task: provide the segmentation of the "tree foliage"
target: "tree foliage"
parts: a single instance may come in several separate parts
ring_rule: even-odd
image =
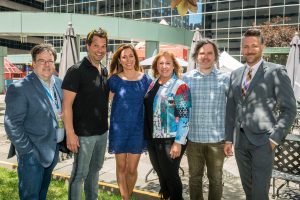
[[[257,28],[261,29],[262,32],[264,36],[265,42],[266,47],[289,47],[291,41],[294,35],[297,30],[297,25],[286,25],[282,23],[285,22],[285,23],[291,19],[288,17],[281,17],[277,16],[276,18],[271,19],[271,21],[265,22],[261,25],[255,26]]]

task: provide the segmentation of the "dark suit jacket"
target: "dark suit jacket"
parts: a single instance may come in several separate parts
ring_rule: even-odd
[[[5,100],[6,104],[6,109],[4,121],[6,132],[12,144],[8,157],[14,156],[14,147],[19,155],[22,155],[30,152],[34,153],[36,157],[40,162],[42,166],[47,167],[51,164],[54,158],[57,142],[56,132],[57,122],[55,115],[50,102],[46,94],[45,89],[35,73],[33,72],[25,78],[10,85],[7,91]],[[62,100],[61,80],[55,77],[55,86]]]
[[[226,109],[226,122],[225,129],[226,141],[233,141],[234,132],[236,135],[236,143],[239,143],[240,128],[243,128],[244,132],[251,143],[258,146],[265,144],[269,141],[270,138],[280,145],[287,134],[289,129],[293,122],[296,115],[296,103],[293,90],[285,69],[283,66],[263,61],[263,62],[258,69],[250,84],[249,88],[245,97],[242,97],[241,90],[243,75],[246,67],[242,67],[232,72],[231,76]],[[277,107],[279,112],[274,112]]]

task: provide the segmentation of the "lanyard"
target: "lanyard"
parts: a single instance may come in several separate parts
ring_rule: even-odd
[[[49,89],[44,86],[46,93],[47,96],[52,103],[54,102],[56,109],[59,110],[60,108],[56,92],[56,89],[53,85],[53,96],[52,95],[49,90]],[[54,98],[52,97],[54,96]]]

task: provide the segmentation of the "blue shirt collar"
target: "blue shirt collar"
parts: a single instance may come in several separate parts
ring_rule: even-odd
[[[217,69],[215,68],[217,67],[213,67],[212,71],[211,72],[211,73],[206,75],[199,71],[201,70],[197,69],[192,70],[193,72],[193,74],[195,74],[203,76],[214,75],[218,74],[219,70]]]

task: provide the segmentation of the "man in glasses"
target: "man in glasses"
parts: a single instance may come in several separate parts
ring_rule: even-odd
[[[63,104],[64,108],[63,112],[67,138],[67,146],[74,154],[74,160],[73,167],[69,184],[69,199],[76,200],[81,199],[82,183],[84,182],[85,199],[96,200],[98,197],[98,187],[99,172],[103,165],[106,148],[108,124],[108,96],[109,92],[107,86],[107,69],[101,64],[101,60],[105,57],[107,44],[107,34],[102,28],[89,32],[86,39],[88,56],[76,64],[69,68],[63,81],[62,87],[64,95],[64,100]]]
[[[18,164],[19,190],[19,195],[20,199],[41,200],[45,200],[50,182],[52,172],[58,160],[58,143],[62,141],[64,137],[64,132],[61,114],[62,101],[61,80],[53,75],[55,68],[56,53],[54,47],[48,44],[41,44],[34,47],[31,52],[32,58],[33,73],[21,80],[11,84],[7,91],[5,100],[6,104],[6,111],[4,120],[5,128],[7,134],[12,143],[8,157],[11,157],[17,154]]]

